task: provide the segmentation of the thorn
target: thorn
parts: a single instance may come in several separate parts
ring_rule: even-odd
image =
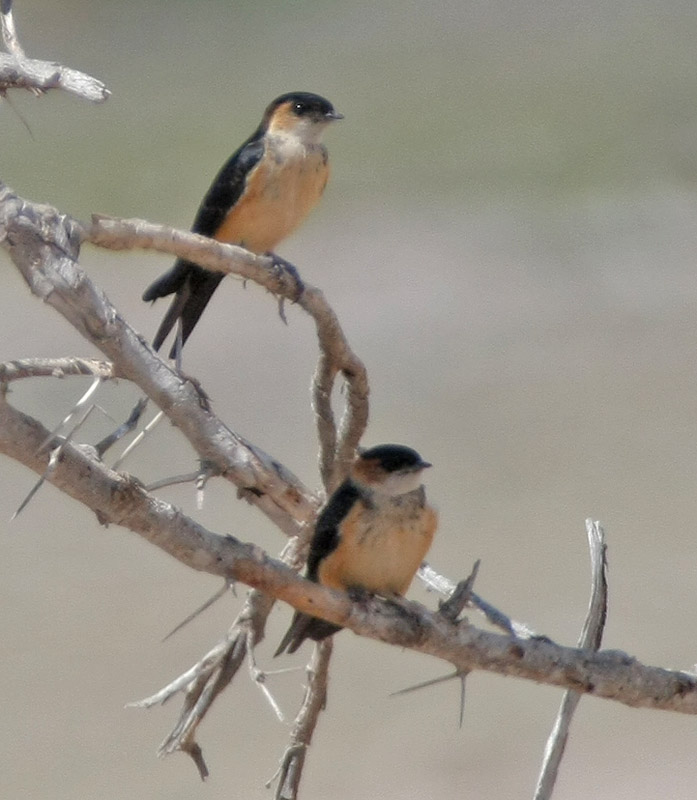
[[[192,621],[226,594],[229,589],[234,586],[234,582],[230,581],[226,581],[221,589],[220,589],[203,604],[190,614],[164,637],[160,642],[163,643]]]
[[[156,426],[164,416],[164,411],[159,411],[145,427],[134,439],[112,466],[112,470],[117,470],[126,458],[144,439]]]
[[[392,692],[389,696],[396,696],[405,694],[435,685],[460,677],[461,673],[460,671],[456,671],[447,675],[432,679]]]

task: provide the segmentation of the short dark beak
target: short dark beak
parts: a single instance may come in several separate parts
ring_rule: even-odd
[[[420,470],[432,467],[432,464],[428,462],[422,461],[421,462],[416,468]]]
[[[338,112],[334,110],[327,112],[325,115],[326,118],[332,120],[339,120],[344,119],[344,115],[339,112]]]

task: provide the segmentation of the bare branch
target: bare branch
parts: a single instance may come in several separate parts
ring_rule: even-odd
[[[26,378],[47,377],[60,378],[72,376],[92,376],[107,379],[113,377],[113,365],[107,361],[85,358],[70,357],[62,358],[19,359],[0,364],[0,385],[9,383],[13,381]]]
[[[170,368],[123,319],[102,292],[95,288],[76,263],[83,230],[79,224],[49,207],[27,203],[0,184],[0,241],[22,273],[34,293],[62,314],[79,332],[103,351],[112,360],[114,376],[131,379],[163,410],[188,439],[203,461],[208,462],[225,478],[245,491],[245,496],[288,535],[297,535],[314,516],[319,502],[289,470],[224,425],[202,401],[199,389]]]
[[[53,484],[97,512],[101,520],[128,527],[158,547],[194,569],[249,584],[298,608],[366,636],[448,660],[460,673],[480,669],[571,689],[636,707],[655,708],[697,715],[697,674],[646,666],[621,651],[593,651],[559,646],[544,639],[518,639],[477,629],[465,622],[454,623],[418,604],[402,601],[398,604],[374,598],[355,604],[345,595],[298,577],[293,570],[272,559],[258,547],[207,531],[170,505],[151,496],[132,479],[109,470],[82,449],[68,443],[49,479]],[[36,421],[18,411],[2,400],[0,404],[0,451],[42,474],[48,458],[36,450],[48,432]]]
[[[309,748],[319,715],[326,702],[329,666],[332,650],[332,639],[328,638],[313,647],[312,656],[307,668],[308,681],[303,702],[295,721],[288,745],[282,757],[278,772],[267,784],[268,787],[274,779],[279,780],[274,800],[296,800],[307,750]]]
[[[208,773],[194,733],[211,704],[236,673],[254,643],[261,641],[265,619],[275,596],[303,611],[375,639],[427,653],[451,663],[459,676],[480,668],[615,700],[631,706],[659,708],[697,715],[697,675],[645,666],[622,652],[564,648],[540,637],[535,638],[470,592],[470,601],[506,630],[506,635],[492,634],[405,601],[395,603],[373,598],[354,605],[348,597],[302,579],[256,547],[212,533],[148,493],[136,481],[106,468],[91,450],[52,437],[52,445],[60,444],[60,453],[46,479],[92,509],[103,523],[113,522],[129,528],[191,567],[255,587],[230,634],[197,665],[143,705],[185,690],[185,702],[178,724],[162,745],[161,752],[188,751],[203,777]],[[89,235],[78,223],[48,207],[29,205],[0,185],[0,240],[35,293],[56,309],[114,362],[110,376],[131,379],[166,412],[193,445],[201,458],[234,483],[287,534],[307,533],[319,501],[284,467],[228,429],[211,412],[197,387],[169,368],[120,317],[113,307],[76,266],[80,240]],[[340,464],[322,471],[329,487],[340,473],[341,458],[351,450],[367,419],[367,384],[363,367],[349,349],[334,315],[319,291],[303,286],[293,268],[230,246],[162,228],[168,249],[189,258],[189,248],[202,249],[195,259],[208,267],[207,258],[230,257],[222,271],[258,273],[258,283],[302,305],[315,318],[322,351],[319,382],[331,392],[335,376],[341,371],[348,382],[348,402],[340,435],[323,438],[323,448],[334,453]],[[38,449],[49,434],[38,422],[10,407],[4,396],[0,397],[0,450],[43,475],[49,457]],[[286,557],[297,567],[303,539],[298,537]],[[306,716],[305,736],[311,735],[316,716]],[[323,691],[307,697],[313,709],[323,696]],[[2,374],[13,375],[12,364]]]
[[[103,458],[107,450],[136,428],[147,405],[147,398],[141,398],[134,407],[126,420],[120,425],[110,434],[102,439],[95,446],[98,457]]]
[[[263,684],[264,674],[259,671],[251,672],[254,661],[253,649],[263,639],[266,621],[275,601],[271,595],[255,589],[250,592],[240,613],[224,638],[195,665],[154,695],[132,705],[146,708],[158,703],[163,703],[178,692],[185,692],[185,698],[179,719],[160,749],[160,754],[167,754],[179,749],[192,755],[191,748],[195,743],[195,732],[216,698],[236,676],[246,655],[250,661],[250,673],[254,681],[265,693],[277,715],[281,712]],[[294,537],[287,545],[282,556],[283,563],[298,566],[301,562],[298,552],[302,542],[299,537]],[[199,747],[197,753],[202,756]],[[194,758],[198,768],[198,759]]]
[[[19,42],[15,27],[12,8],[13,0],[2,0],[0,3],[0,33],[3,44],[7,52],[19,58],[24,57],[24,51]]]
[[[325,487],[330,491],[343,479],[367,424],[368,414],[368,382],[365,367],[351,349],[333,310],[320,290],[301,281],[295,267],[277,257],[255,255],[239,247],[213,241],[206,237],[135,219],[123,220],[93,214],[91,226],[84,237],[93,244],[114,249],[148,248],[189,259],[212,271],[218,271],[252,280],[276,295],[296,303],[314,319],[318,336],[320,355],[313,383],[313,399],[320,442],[320,470]],[[337,433],[331,402],[335,381],[339,373],[346,381],[346,409]]]
[[[111,94],[104,83],[86,74],[53,62],[48,62],[26,58],[17,58],[0,52],[0,95],[11,89],[26,89],[40,94],[53,89],[60,89],[79,96],[91,102],[100,103],[107,100]]]
[[[607,610],[607,570],[605,532],[598,522],[587,519],[586,526],[591,557],[591,596],[587,614],[578,644],[579,648],[597,651],[601,645]],[[556,720],[546,746],[543,761],[533,800],[547,800],[551,798],[568,737],[572,718],[581,696],[578,692],[567,690],[564,694]]]
[[[346,409],[337,440],[327,433],[334,424],[325,402],[318,411],[324,483],[331,487],[343,476],[368,421],[368,384],[364,365],[352,352],[335,315],[319,290],[302,284],[292,266],[271,257],[255,255],[233,245],[225,245],[197,235],[141,221],[94,217],[90,231],[49,207],[29,204],[0,185],[0,240],[5,226],[5,244],[34,292],[60,311],[82,334],[102,349],[113,360],[115,374],[133,380],[154,400],[190,440],[203,459],[209,460],[229,479],[247,487],[256,485],[248,473],[243,479],[230,463],[222,464],[210,450],[217,435],[202,431],[203,420],[193,417],[188,409],[196,389],[163,363],[122,320],[103,294],[97,291],[76,265],[80,238],[111,248],[150,247],[196,261],[206,268],[235,274],[255,281],[274,293],[296,302],[314,318],[320,346],[319,393],[330,399],[335,374],[342,373],[347,383]],[[244,448],[245,472],[249,473],[251,445],[236,436],[235,448]],[[264,498],[269,494],[268,486],[257,504],[275,512]],[[269,458],[255,449],[256,461]]]
[[[506,632],[520,638],[544,638],[535,633],[527,624],[511,619],[503,612],[493,606],[470,589],[467,605],[480,611],[491,624]],[[439,573],[425,561],[419,569],[417,575],[429,591],[435,591],[448,598],[452,596],[459,586],[451,580]]]
[[[283,298],[297,302],[315,321],[320,351],[320,356],[314,384],[314,397],[327,399],[315,403],[321,452],[320,461],[323,482],[331,488],[344,476],[366,424],[368,413],[368,383],[364,366],[351,350],[333,311],[319,290],[303,285],[294,267],[276,257],[268,258],[255,256],[240,248],[213,242],[209,239],[176,231],[141,221],[124,221],[95,217],[90,232],[80,231],[82,236],[97,244],[120,248],[127,246],[153,247],[197,261],[206,267],[234,273],[246,279],[251,279]],[[217,665],[226,662],[225,669],[215,667],[206,680],[201,673],[188,692],[181,721],[163,746],[165,753],[178,748],[190,753],[195,729],[218,693],[232,678],[238,667],[244,645],[237,635],[221,653]],[[342,375],[346,383],[346,404],[340,432],[336,431],[331,405],[331,398],[336,375]],[[168,412],[167,407],[141,382],[143,371],[137,377],[120,363],[118,351],[104,350],[115,360],[117,373],[132,377]],[[306,541],[301,541],[292,559],[298,569],[302,563]],[[79,331],[94,331],[94,322],[77,324]],[[76,308],[72,307],[67,315],[75,325]],[[55,223],[57,217],[48,210],[49,224]],[[46,219],[46,209],[38,209],[40,219]],[[220,463],[208,458],[215,468],[220,469]],[[95,300],[95,292],[89,292],[89,301]],[[22,212],[32,215],[27,208],[23,203]],[[61,253],[67,251],[61,240]],[[227,668],[234,663],[234,669]]]
[[[5,95],[9,89],[25,89],[39,95],[51,89],[60,89],[77,95],[92,102],[103,102],[110,96],[110,92],[102,82],[86,74],[56,63],[27,58],[17,36],[12,11],[12,0],[2,0],[0,7],[0,32],[7,54],[0,53],[0,96]]]
[[[257,255],[235,245],[221,243],[201,235],[138,219],[123,219],[94,214],[90,225],[81,229],[83,239],[97,246],[114,250],[146,249],[169,254],[193,261],[211,271],[237,275],[246,280],[251,280],[278,296],[284,297],[292,302],[297,302],[304,287],[294,267],[276,257]]]

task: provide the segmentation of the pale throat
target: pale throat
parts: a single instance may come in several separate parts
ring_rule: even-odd
[[[306,150],[311,150],[321,145],[321,141],[326,125],[308,120],[299,120],[291,127],[276,126],[272,125],[267,133],[267,137],[272,138],[277,148],[290,153]]]
[[[422,475],[421,470],[404,473],[394,473],[389,475],[378,483],[374,484],[370,487],[373,492],[391,497],[395,497],[411,493],[420,488],[422,480]]]

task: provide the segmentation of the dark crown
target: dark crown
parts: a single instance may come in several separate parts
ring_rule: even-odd
[[[377,462],[386,472],[395,472],[404,470],[415,471],[432,466],[423,460],[420,455],[413,449],[402,445],[392,444],[377,445],[360,453],[361,460]]]
[[[341,119],[343,115],[339,114],[327,99],[317,94],[306,92],[290,92],[277,97],[268,107],[265,115],[270,116],[276,108],[287,103],[291,104],[294,112],[297,116],[314,116],[318,118],[335,119]]]

